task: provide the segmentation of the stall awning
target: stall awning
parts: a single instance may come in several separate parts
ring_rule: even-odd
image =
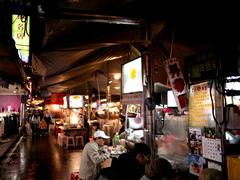
[[[11,44],[11,40],[6,40],[6,38],[0,37],[0,81],[1,85],[6,87],[7,89],[8,84],[12,84],[17,83],[22,85],[27,91],[28,87],[26,81],[27,83],[27,78],[24,70],[23,65],[21,61],[18,56],[17,51],[14,47],[14,46],[9,45]]]

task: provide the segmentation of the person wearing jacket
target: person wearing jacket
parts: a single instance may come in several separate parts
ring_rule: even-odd
[[[94,134],[94,141],[92,142],[88,142],[85,146],[82,153],[81,158],[80,165],[80,169],[79,174],[81,179],[84,180],[96,180],[98,175],[99,175],[101,169],[100,164],[109,158],[110,158],[110,153],[105,151],[104,151],[103,147],[105,142],[104,141],[104,140],[110,138],[103,132],[105,131],[97,130]]]

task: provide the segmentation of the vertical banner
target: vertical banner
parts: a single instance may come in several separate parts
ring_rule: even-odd
[[[29,57],[30,39],[30,16],[27,16],[14,14],[12,16],[12,36],[15,42],[16,48],[17,50],[18,48],[18,54],[21,60],[26,63],[29,63]]]
[[[179,59],[175,58],[170,58],[165,61],[165,68],[171,85],[174,95],[176,101],[178,106],[178,109],[181,113],[182,112],[185,110],[187,110],[187,89],[183,74],[180,66]]]

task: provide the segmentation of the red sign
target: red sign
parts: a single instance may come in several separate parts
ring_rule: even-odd
[[[187,93],[186,86],[186,85],[182,71],[180,66],[179,59],[175,58],[169,58],[171,59],[167,59],[165,63],[165,68],[168,75],[169,80],[173,91],[174,96],[178,106],[179,111],[182,112],[185,110],[187,110],[187,96],[186,91]]]
[[[65,94],[59,93],[53,93],[51,96],[46,99],[46,104],[54,104],[63,105],[63,96],[65,96]]]

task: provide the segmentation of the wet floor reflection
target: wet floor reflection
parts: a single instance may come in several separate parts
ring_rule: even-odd
[[[23,138],[13,153],[7,158],[2,162],[0,176],[0,180],[69,180],[71,172],[78,171],[80,164],[80,159],[81,149],[73,149],[67,150],[60,147],[56,145],[56,138],[52,135],[48,136],[32,137]]]

